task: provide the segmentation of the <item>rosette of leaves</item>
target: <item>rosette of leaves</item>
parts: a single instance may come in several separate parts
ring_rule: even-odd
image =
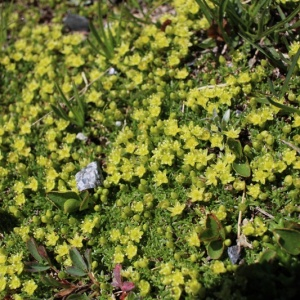
[[[81,211],[87,209],[89,206],[90,195],[88,191],[85,191],[80,194],[75,193],[77,192],[69,191],[64,192],[56,191],[52,191],[47,194],[48,199],[52,202],[55,206],[64,211],[64,213],[72,213],[77,211]]]
[[[59,117],[83,129],[85,121],[85,117],[87,106],[80,95],[79,94],[78,90],[75,84],[73,83],[74,98],[76,103],[75,104],[70,102],[66,97],[61,89],[58,84],[55,83],[57,89],[61,97],[60,98],[62,102],[65,106],[72,114],[70,117],[66,110],[62,107],[60,103],[57,103],[57,106],[51,104],[51,107],[54,113]]]
[[[35,260],[25,263],[27,272],[35,272],[40,273],[40,278],[43,283],[48,286],[53,287],[60,290],[54,296],[54,298],[62,298],[68,300],[89,300],[100,295],[100,289],[99,287],[100,283],[96,280],[92,271],[92,265],[91,250],[87,248],[83,257],[76,248],[72,247],[69,251],[69,255],[73,265],[63,270],[58,270],[51,261],[44,246],[38,245],[32,237],[27,243],[28,250]]]

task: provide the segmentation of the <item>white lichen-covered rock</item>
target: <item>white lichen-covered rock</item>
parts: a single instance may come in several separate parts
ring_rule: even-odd
[[[103,176],[100,168],[97,162],[93,162],[89,164],[75,175],[75,177],[77,185],[78,190],[81,191],[94,188],[103,184]]]

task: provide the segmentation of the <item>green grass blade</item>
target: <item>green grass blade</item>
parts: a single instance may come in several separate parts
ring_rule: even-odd
[[[59,117],[67,121],[69,121],[70,120],[68,116],[64,110],[62,109],[59,103],[57,103],[57,107],[51,104],[51,107],[54,113]]]
[[[197,3],[200,7],[200,9],[210,24],[212,24],[213,17],[212,16],[211,10],[208,6],[205,1],[200,0],[196,0]]]
[[[258,36],[258,39],[260,39],[263,37],[267,36],[275,31],[275,30],[279,32],[281,31],[285,31],[286,30],[285,25],[286,24],[291,21],[294,17],[298,15],[300,11],[300,4],[290,15],[283,20],[279,22],[278,22],[273,26],[267,30],[260,34],[262,35]]]
[[[274,101],[269,97],[267,97],[268,102],[273,105],[277,107],[282,109],[284,111],[291,113],[295,113],[299,115],[300,115],[300,110],[293,107],[287,106],[280,103]]]
[[[289,82],[294,71],[300,56],[300,50],[299,48],[296,54],[293,58],[292,62],[290,66],[287,74],[283,85],[281,90],[279,98],[281,98],[286,92],[287,91]]]
[[[63,103],[67,106],[70,111],[72,111],[72,107],[69,102],[68,100],[59,86],[55,81],[56,90],[57,89],[62,99]]]
[[[273,65],[278,67],[281,70],[285,72],[286,72],[287,68],[283,63],[283,62],[278,60],[272,56],[273,55],[269,53],[261,47],[253,42],[245,35],[241,33],[238,34],[244,39],[248,41],[251,45],[257,49],[263,54],[271,61]]]
[[[79,94],[78,90],[74,82],[72,82],[73,89],[74,91],[74,95],[75,99],[77,102],[78,107],[80,112],[84,115],[85,111],[85,104],[82,99],[82,98]]]
[[[94,37],[99,45],[101,45],[101,47],[103,47],[103,43],[100,37],[100,36],[97,31],[93,23],[91,21],[89,24],[91,32]]]
[[[279,98],[274,88],[274,87],[273,83],[270,79],[269,77],[267,81],[269,86],[270,92],[278,98]]]
[[[228,45],[232,44],[230,42],[229,36],[228,38],[227,32],[224,30],[223,21],[226,13],[227,3],[228,5],[228,0],[223,0],[225,1],[221,1],[221,3],[219,7],[218,16],[218,21],[217,21],[219,29],[220,29],[222,36],[226,44]]]
[[[101,54],[99,55],[105,56],[105,53],[96,47],[90,39],[88,38],[87,40],[89,44],[95,52]]]

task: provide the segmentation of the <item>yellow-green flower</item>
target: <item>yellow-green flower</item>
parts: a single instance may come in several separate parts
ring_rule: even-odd
[[[82,244],[83,237],[81,236],[77,233],[76,233],[73,239],[68,239],[68,241],[71,245],[72,246],[78,248],[79,248],[83,247],[83,242]]]
[[[217,261],[219,260],[215,261],[211,266],[211,270],[216,274],[219,274],[227,272],[226,271],[226,269],[223,262],[221,261]]]
[[[37,287],[37,284],[33,281],[35,280],[30,280],[26,281],[23,285],[23,286],[22,290],[26,293],[31,296],[31,294],[32,296]]]
[[[190,246],[194,246],[199,247],[200,245],[200,240],[197,233],[194,230],[191,235],[186,238],[187,241]]]
[[[171,213],[171,217],[172,216],[180,215],[183,211],[185,207],[185,204],[180,204],[179,200],[178,202],[177,200],[175,204],[173,207],[169,207],[168,209]]]
[[[168,179],[167,177],[166,170],[162,171],[158,171],[154,174],[154,178],[153,179],[155,183],[156,183],[158,187],[159,186],[165,183],[168,183]]]

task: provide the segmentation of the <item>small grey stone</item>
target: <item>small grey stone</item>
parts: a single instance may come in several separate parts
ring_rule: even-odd
[[[74,14],[68,13],[64,19],[63,20],[65,26],[68,30],[73,31],[77,31],[88,32],[90,31],[89,26],[89,20],[86,18],[82,16]]]
[[[77,134],[76,137],[78,140],[85,141],[89,138],[88,137],[84,135],[84,134],[80,132],[80,133]]]
[[[240,258],[241,247],[237,245],[229,247],[228,248],[227,250],[229,258],[232,264],[236,264]]]
[[[116,75],[117,73],[116,69],[112,67],[110,67],[108,71],[108,74],[111,75]]]
[[[97,162],[93,162],[89,164],[75,175],[75,177],[77,185],[78,190],[81,191],[94,188],[103,184],[103,176],[99,166]]]

